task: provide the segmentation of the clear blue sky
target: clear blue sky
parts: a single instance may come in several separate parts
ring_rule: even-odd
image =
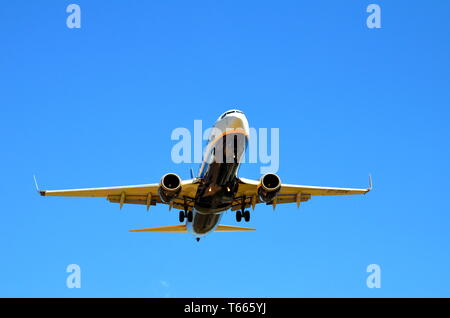
[[[450,1],[375,1],[382,7],[382,29],[369,29],[365,26],[367,1],[77,1],[82,10],[82,29],[66,28],[66,1],[3,1],[0,6],[0,137],[1,143],[0,296],[79,297],[333,297],[450,296],[449,122],[450,114]],[[170,132],[177,127],[192,128],[194,119],[203,119],[205,126],[211,125],[221,112],[236,107],[245,111],[252,127],[280,128],[280,176],[283,182],[327,186],[366,187],[368,172],[373,174],[375,190],[366,196],[314,198],[297,210],[295,205],[279,206],[276,211],[262,205],[253,212],[251,224],[258,231],[250,233],[214,233],[197,244],[190,235],[128,233],[133,228],[178,224],[177,212],[160,205],[147,213],[142,206],[125,206],[123,210],[101,198],[42,198],[35,193],[32,175],[36,174],[41,187],[48,189],[123,185],[157,182],[164,173],[174,172],[187,179],[192,165],[172,163]],[[66,265],[76,263],[82,269],[82,289],[66,289]],[[382,289],[366,288],[366,267],[373,263],[381,265]],[[259,178],[259,164],[247,164],[240,169],[240,176]],[[223,224],[235,224],[233,213],[223,217]]]

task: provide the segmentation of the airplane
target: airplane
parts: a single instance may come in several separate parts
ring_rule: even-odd
[[[119,204],[120,209],[126,204],[136,204],[145,205],[148,211],[150,207],[159,204],[165,204],[172,208],[179,209],[179,225],[164,226],[131,230],[130,232],[192,233],[197,241],[202,237],[212,232],[251,231],[256,230],[252,228],[224,225],[219,224],[224,212],[230,210],[235,212],[236,222],[250,222],[250,206],[254,211],[256,204],[272,205],[274,210],[278,204],[293,203],[300,207],[301,202],[306,202],[313,196],[367,194],[372,188],[372,180],[369,174],[369,187],[364,189],[349,188],[324,187],[301,185],[282,184],[278,175],[273,173],[267,173],[258,180],[254,180],[238,177],[238,171],[242,157],[248,144],[249,132],[248,120],[242,111],[235,109],[231,109],[219,116],[212,129],[205,152],[203,161],[195,178],[191,168],[191,179],[183,180],[175,173],[168,173],[163,176],[159,183],[111,187],[58,190],[39,190],[36,182],[36,188],[41,196],[90,197],[105,197],[110,202]]]

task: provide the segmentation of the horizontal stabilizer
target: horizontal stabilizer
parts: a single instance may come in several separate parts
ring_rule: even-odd
[[[187,229],[185,225],[183,224],[179,225],[165,226],[140,229],[130,230],[130,232],[150,232],[171,233],[187,233]],[[222,232],[243,231],[253,231],[256,229],[251,228],[232,226],[222,225],[218,225],[216,229],[215,228],[215,232]]]
[[[130,230],[130,232],[154,232],[173,233],[187,233],[187,230],[185,225],[183,224],[179,225],[165,226],[149,228],[140,229]]]
[[[257,229],[250,228],[233,226],[223,225],[218,225],[216,229],[215,228],[215,232],[223,232],[240,231],[253,231]]]

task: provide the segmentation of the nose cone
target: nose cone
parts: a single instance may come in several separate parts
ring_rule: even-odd
[[[233,109],[234,110],[229,110],[223,113],[218,119],[216,123],[216,127],[217,127],[224,130],[227,129],[242,129],[247,137],[249,134],[249,126],[247,118],[243,112],[239,110]]]

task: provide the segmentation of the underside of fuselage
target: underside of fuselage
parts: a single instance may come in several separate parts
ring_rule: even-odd
[[[215,128],[218,128],[222,133],[217,136],[212,136],[205,152],[205,158],[199,172],[199,180],[200,184],[197,191],[193,213],[193,217],[191,222],[187,221],[186,226],[188,230],[198,237],[207,234],[215,229],[219,223],[223,213],[231,207],[233,200],[238,189],[237,175],[241,159],[246,149],[248,134],[248,125],[245,118],[232,116],[227,117],[216,123]]]
[[[214,176],[211,178],[205,178],[198,189],[195,204],[193,211],[193,217],[192,222],[187,222],[187,227],[196,235],[204,235],[214,230],[219,223],[222,214],[231,207],[238,186],[236,174],[238,168],[238,164],[219,163],[213,163],[209,165],[207,175]]]
[[[192,233],[197,237],[203,236],[213,231],[219,224],[223,212],[217,213],[210,213],[206,214],[198,212],[199,211],[194,211],[194,214],[192,222],[187,221],[186,226],[188,231]]]

